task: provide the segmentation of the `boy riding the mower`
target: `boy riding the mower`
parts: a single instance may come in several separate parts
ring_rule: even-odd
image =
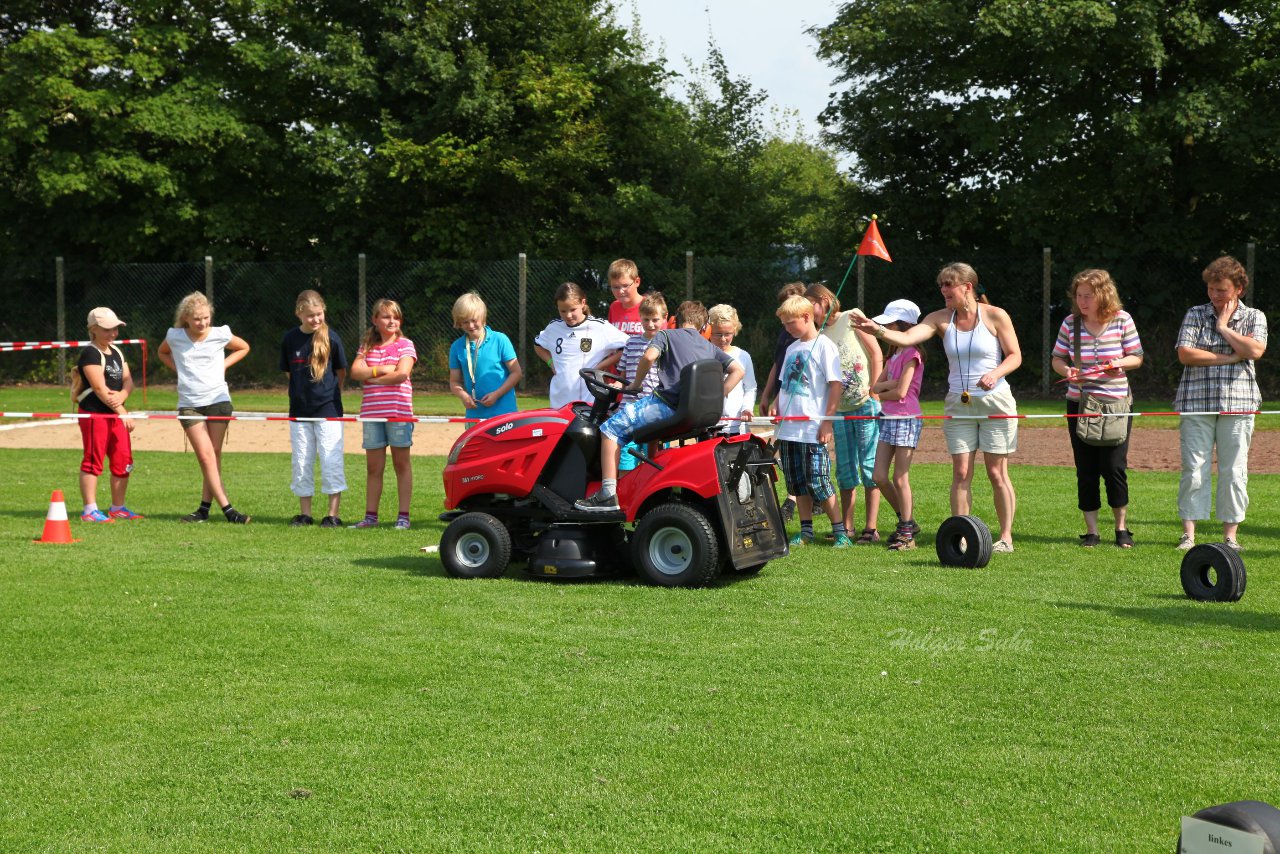
[[[707,323],[707,311],[701,303],[690,301],[681,304],[677,311],[678,329],[659,331],[641,357],[634,381],[622,391],[633,394],[640,392],[645,376],[656,366],[660,376],[659,384],[653,395],[639,398],[624,405],[600,427],[601,465],[601,487],[595,494],[575,502],[576,509],[591,512],[610,512],[620,510],[616,492],[620,449],[642,427],[672,417],[679,402],[681,373],[685,366],[701,360],[715,359],[725,367],[724,394],[728,395],[744,377],[744,369],[740,363],[702,337],[701,330]]]

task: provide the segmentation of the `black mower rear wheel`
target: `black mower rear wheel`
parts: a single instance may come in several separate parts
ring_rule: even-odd
[[[442,562],[447,573],[455,578],[496,578],[502,575],[510,561],[512,546],[509,532],[497,518],[482,512],[468,512],[452,521],[447,527],[441,539],[440,552]]]
[[[703,512],[688,504],[676,501],[657,506],[642,517],[631,537],[632,562],[640,576],[655,584],[668,587],[691,587],[704,586],[715,579],[720,569],[718,540],[713,524]]]
[[[1191,598],[1202,601],[1236,602],[1242,597],[1246,586],[1246,573],[1243,561],[1239,554],[1224,543],[1209,543],[1196,546],[1186,552],[1181,564],[1181,581],[1185,592]]]
[[[984,522],[976,516],[953,516],[945,520],[938,529],[935,539],[935,547],[938,558],[943,565],[968,568],[981,568],[987,565],[992,555],[993,544],[990,530]]]

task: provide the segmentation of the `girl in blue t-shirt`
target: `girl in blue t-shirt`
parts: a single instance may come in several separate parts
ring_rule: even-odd
[[[505,335],[486,326],[487,308],[480,295],[473,292],[460,296],[453,304],[452,315],[455,327],[465,333],[451,345],[449,355],[449,390],[464,403],[466,418],[481,420],[518,411],[514,388],[522,378],[523,373],[510,339]]]

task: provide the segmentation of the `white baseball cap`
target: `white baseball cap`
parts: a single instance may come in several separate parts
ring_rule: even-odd
[[[920,317],[920,308],[913,302],[906,299],[898,299],[887,304],[883,313],[873,318],[874,323],[887,324],[893,322],[900,321],[915,325]]]
[[[87,321],[89,326],[96,326],[103,329],[111,329],[126,325],[124,321],[120,320],[112,309],[105,307],[100,307],[92,309],[88,314]]]

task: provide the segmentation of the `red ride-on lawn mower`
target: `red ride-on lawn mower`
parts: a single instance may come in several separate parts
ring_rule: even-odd
[[[596,370],[581,371],[595,401],[495,417],[469,428],[452,447],[444,473],[448,525],[439,546],[444,569],[454,577],[498,577],[513,559],[526,562],[530,575],[553,578],[577,578],[615,574],[630,567],[652,583],[670,587],[706,585],[725,569],[754,574],[769,560],[788,554],[785,531],[774,487],[775,463],[766,442],[750,434],[726,438],[715,433],[723,405],[723,369],[716,360],[687,364],[681,375],[682,393],[674,416],[638,431],[633,440],[652,452],[636,454],[641,464],[618,478],[619,511],[578,511],[573,503],[599,488],[600,426],[620,399],[622,378]],[[680,443],[653,451],[661,441]]]

